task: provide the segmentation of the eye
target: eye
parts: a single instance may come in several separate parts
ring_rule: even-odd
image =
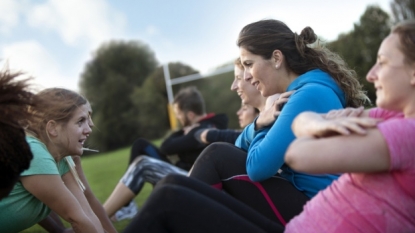
[[[82,125],[85,121],[87,119],[84,118],[82,118],[77,122],[78,126],[82,126]]]

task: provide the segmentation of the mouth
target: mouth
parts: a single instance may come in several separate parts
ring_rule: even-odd
[[[84,141],[85,143],[86,139],[81,139],[77,142],[81,143],[81,145],[84,145]]]
[[[252,85],[257,88],[258,84],[259,86],[259,81],[253,81],[255,82],[251,82],[251,86]]]

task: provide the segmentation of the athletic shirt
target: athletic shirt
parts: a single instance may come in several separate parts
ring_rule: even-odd
[[[26,190],[19,180],[15,185],[9,196],[0,201],[0,233],[18,232],[32,226],[42,220],[49,215],[50,210],[47,206]],[[41,175],[64,175],[69,171],[69,167],[66,161],[62,160],[57,164],[52,156],[47,149],[45,145],[36,138],[27,135],[26,140],[29,145],[32,152],[33,156],[29,169],[24,171],[20,176]],[[69,156],[71,160],[73,159]]]
[[[396,113],[379,109],[375,109],[370,112],[370,117],[389,119],[384,121],[377,126],[384,138],[388,147],[390,156],[390,168],[388,172],[376,173],[346,173],[326,189],[320,192],[306,204],[302,213],[290,221],[286,228],[286,232],[333,232],[340,233],[363,232],[367,233],[374,232],[415,232],[415,118],[407,118],[396,118]]]

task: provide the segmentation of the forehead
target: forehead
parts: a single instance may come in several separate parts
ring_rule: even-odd
[[[381,45],[379,49],[378,54],[380,57],[383,56],[390,58],[397,62],[403,62],[404,60],[404,55],[399,48],[400,46],[400,40],[398,35],[396,34],[391,34],[385,38],[381,44]]]
[[[89,116],[92,112],[91,105],[90,107],[89,103],[87,104],[83,104],[85,105],[80,106],[77,108],[76,109],[74,113],[74,118],[76,118],[84,116]]]
[[[242,73],[243,75],[244,70],[239,67],[240,66],[235,65],[234,68],[234,70],[235,76],[240,75]]]
[[[240,52],[240,57],[242,64],[247,58],[248,57],[255,55],[253,54],[246,49],[242,47],[239,48]]]

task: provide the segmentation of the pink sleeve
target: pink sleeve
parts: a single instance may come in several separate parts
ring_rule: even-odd
[[[390,111],[379,108],[373,108],[369,110],[369,117],[374,118],[381,118],[386,120],[392,118],[403,118],[404,116],[405,115],[401,112],[398,112]]]
[[[385,139],[389,150],[390,156],[391,165],[390,170],[400,170],[413,169],[415,166],[415,119],[391,119],[378,124],[378,128],[381,132]]]

